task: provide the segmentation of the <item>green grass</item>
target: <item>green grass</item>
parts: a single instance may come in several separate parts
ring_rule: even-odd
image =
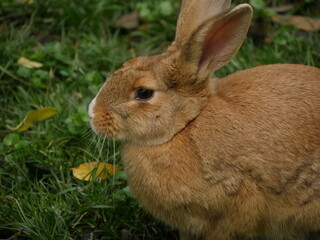
[[[0,4],[0,178],[0,239],[30,239],[34,240],[73,239],[177,239],[177,232],[155,220],[139,206],[128,191],[125,174],[121,172],[105,181],[97,179],[91,182],[87,182],[75,179],[70,169],[84,162],[99,161],[112,163],[121,166],[119,155],[119,143],[104,140],[94,136],[89,127],[87,112],[87,106],[109,74],[119,67],[125,61],[135,56],[158,53],[166,47],[173,38],[179,3],[175,1],[155,0],[144,1],[90,0],[57,0],[35,1],[31,4],[22,4],[23,1],[2,0]],[[265,64],[286,62],[320,66],[320,41],[318,32],[307,33],[301,32],[292,27],[281,27],[272,24],[272,39],[267,43],[255,38],[248,38],[235,59],[216,73],[220,77],[239,70]],[[29,111],[48,106],[59,108],[59,113],[52,118],[38,123],[25,132],[16,132],[9,130],[6,126],[17,126]],[[143,20],[139,29],[129,31],[116,27],[116,19],[136,8]],[[44,67],[37,69],[27,69],[16,63],[21,56],[43,63]],[[309,15],[315,14],[310,6],[313,1],[307,1],[305,12]],[[271,22],[265,18],[267,26]]]

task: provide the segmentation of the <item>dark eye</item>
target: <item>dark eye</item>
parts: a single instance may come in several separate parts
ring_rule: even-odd
[[[154,90],[143,88],[140,88],[136,89],[135,95],[135,99],[140,100],[147,100],[151,98],[152,98],[153,94],[154,94]]]

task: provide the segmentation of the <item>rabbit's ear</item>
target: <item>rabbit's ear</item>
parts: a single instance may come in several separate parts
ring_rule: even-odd
[[[180,46],[185,43],[192,33],[195,30],[205,21],[212,17],[212,16],[217,15],[222,12],[230,8],[230,4],[231,0],[183,0],[178,20],[177,24],[175,41],[174,41],[176,45]]]
[[[197,69],[196,75],[201,78],[210,75],[215,70],[220,68],[232,59],[233,56],[237,53],[245,38],[249,28],[252,16],[252,9],[250,5],[246,4],[241,4],[234,8],[226,11],[209,19],[202,24],[197,30],[193,32],[189,39],[181,48],[181,61],[194,65],[193,69]]]

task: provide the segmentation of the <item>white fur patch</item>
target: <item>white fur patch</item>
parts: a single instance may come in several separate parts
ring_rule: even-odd
[[[93,131],[94,132],[97,134],[98,134],[98,132],[95,127],[93,123],[93,120],[92,120],[94,116],[93,109],[96,102],[96,96],[91,102],[89,105],[88,112],[88,114],[90,118],[90,124],[91,128]]]
[[[89,105],[88,112],[90,118],[92,119],[94,116],[93,109],[96,102],[96,96],[91,102]]]

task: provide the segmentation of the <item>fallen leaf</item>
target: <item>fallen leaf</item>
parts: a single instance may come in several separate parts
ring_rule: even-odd
[[[29,68],[40,68],[44,65],[42,63],[34,61],[32,61],[24,57],[20,57],[17,62],[18,62],[18,64],[24,67]]]
[[[293,25],[297,28],[301,30],[308,31],[315,31],[320,29],[320,19],[313,18],[302,16],[294,16],[280,15],[276,15],[272,17],[272,20],[282,25]]]
[[[92,180],[94,176],[99,178],[103,180],[107,178],[107,175],[113,176],[113,175],[121,170],[121,168],[120,168],[108,163],[96,162],[90,162],[86,163],[81,163],[78,167],[74,168],[72,168],[73,176],[79,180],[92,181]]]
[[[134,29],[138,28],[139,24],[139,18],[138,13],[134,11],[134,12],[129,13],[122,16],[116,21],[116,26],[119,27],[124,28],[128,30]]]
[[[288,4],[286,5],[282,5],[277,7],[273,7],[267,8],[270,10],[277,13],[282,13],[287,12],[293,9],[294,7],[294,5],[292,4]]]
[[[53,107],[46,107],[48,108],[44,108],[29,112],[25,117],[21,123],[17,126],[16,127],[12,127],[8,126],[9,129],[11,130],[24,131],[28,129],[32,124],[34,122],[41,121],[49,118],[58,113],[58,109]]]

